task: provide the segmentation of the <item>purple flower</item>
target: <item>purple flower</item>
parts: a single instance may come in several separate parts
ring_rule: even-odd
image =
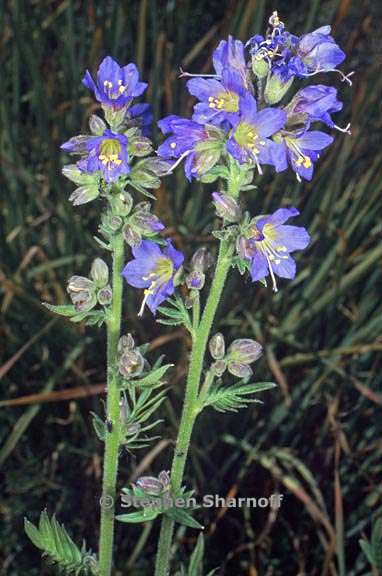
[[[132,249],[134,260],[127,263],[122,273],[127,282],[132,286],[138,288],[144,288],[144,298],[138,315],[142,315],[146,304],[154,314],[161,303],[174,293],[174,276],[181,266],[184,260],[183,254],[174,248],[169,240],[162,250],[159,245],[149,240],[143,240],[139,246]]]
[[[257,111],[256,101],[252,95],[248,93],[240,99],[240,115],[235,122],[231,136],[227,143],[227,149],[230,154],[242,164],[247,163],[255,162],[260,172],[260,164],[265,163],[273,163],[271,155],[271,150],[275,145],[268,137],[276,133],[284,126],[286,119],[286,115],[284,111],[274,108],[267,108]]]
[[[288,162],[296,174],[298,179],[302,178],[306,180],[311,180],[313,173],[313,164],[319,157],[319,151],[325,148],[333,142],[333,138],[325,133],[320,131],[306,131],[300,135],[292,133],[282,132],[274,138],[278,144],[271,149],[272,163],[276,167],[276,172],[280,172],[288,168]]]
[[[192,120],[181,118],[175,115],[171,115],[159,121],[158,126],[165,135],[172,133],[158,148],[158,155],[166,159],[177,159],[172,168],[173,168],[185,158],[185,174],[190,181],[193,177],[197,177],[208,171],[218,160],[221,154],[223,143],[222,137],[224,134],[216,127],[212,125],[208,125],[204,126]]]
[[[128,156],[127,147],[128,141],[127,137],[121,134],[116,134],[107,128],[102,136],[74,137],[65,143],[60,147],[66,152],[85,155],[86,156],[76,163],[81,172],[92,173],[100,171],[107,182],[115,182],[120,176],[130,172],[130,167],[128,163]]]
[[[271,215],[258,217],[251,223],[249,236],[239,238],[238,246],[239,255],[250,262],[250,266],[252,281],[262,280],[270,274],[273,285],[273,290],[278,291],[275,276],[292,280],[296,274],[296,264],[291,255],[292,252],[306,248],[310,241],[310,236],[305,228],[297,226],[283,225],[289,218],[299,215],[297,208],[280,208]]]
[[[216,72],[219,77],[223,77],[223,70],[227,68],[235,70],[241,78],[243,86],[248,87],[248,78],[245,57],[244,44],[239,40],[234,39],[232,36],[228,36],[228,40],[222,40],[213,53],[213,64]]]
[[[114,109],[120,109],[127,105],[133,98],[141,95],[147,89],[147,84],[139,81],[139,73],[137,67],[131,63],[121,68],[117,62],[108,55],[102,62],[98,69],[96,83],[87,69],[82,83],[88,88],[93,91],[96,98],[100,103],[110,106]]]
[[[218,125],[227,120],[232,123],[237,115],[239,110],[239,102],[240,96],[245,94],[246,90],[241,76],[236,70],[229,68],[225,68],[222,72],[221,81],[216,79],[193,78],[187,82],[187,87],[190,93],[198,98],[201,102],[195,105],[192,119],[201,124],[210,123]]]
[[[331,30],[331,26],[324,26],[312,32],[304,35],[299,39],[296,48],[296,54],[301,60],[305,67],[305,74],[300,75],[306,75],[310,73],[315,73],[319,71],[332,71],[346,58],[345,54],[338,46],[333,38],[330,34]]]
[[[342,102],[337,99],[337,91],[334,87],[321,85],[313,85],[299,90],[285,109],[288,115],[288,121],[302,116],[306,126],[308,129],[311,122],[320,121],[332,128],[336,127],[330,115],[342,109]]]

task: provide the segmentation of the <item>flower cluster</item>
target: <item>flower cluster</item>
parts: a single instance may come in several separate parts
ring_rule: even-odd
[[[320,152],[333,142],[333,137],[319,130],[311,130],[311,125],[320,122],[331,128],[349,132],[349,125],[345,129],[337,128],[330,115],[342,109],[342,104],[337,98],[337,90],[331,86],[314,85],[299,89],[289,103],[283,100],[295,79],[303,79],[321,72],[337,71],[350,83],[349,76],[345,76],[335,68],[344,61],[345,55],[330,34],[330,26],[325,26],[311,33],[298,37],[287,32],[275,12],[269,20],[269,29],[265,37],[257,35],[245,44],[231,37],[219,44],[213,55],[214,74],[207,77],[184,73],[183,76],[193,76],[187,83],[188,91],[198,99],[191,121],[172,115],[160,121],[159,126],[167,138],[157,151],[163,158],[175,160],[174,166],[185,158],[185,172],[188,179],[201,178],[220,161],[227,161],[231,157],[241,165],[255,166],[261,174],[263,165],[271,165],[278,172],[285,171],[289,165],[295,173],[298,180],[312,178],[314,164]]]
[[[89,185],[88,175],[94,175],[102,179],[108,184],[115,182],[120,178],[130,173],[131,169],[129,162],[132,155],[141,155],[136,153],[137,143],[137,129],[142,134],[147,132],[148,125],[151,121],[151,112],[148,104],[139,104],[131,105],[134,99],[142,95],[147,88],[147,84],[139,80],[139,72],[135,65],[131,63],[122,67],[108,55],[100,64],[95,81],[87,70],[82,83],[93,92],[96,99],[101,105],[105,115],[106,123],[98,116],[92,114],[89,124],[92,135],[88,136],[84,135],[77,136],[64,143],[61,147],[66,153],[79,155],[80,159],[74,167],[64,169],[64,174],[76,182]],[[83,191],[80,197],[78,191],[75,198],[77,204],[83,203],[93,200],[96,183],[93,179],[93,193]],[[141,140],[149,152],[150,148],[142,135]]]

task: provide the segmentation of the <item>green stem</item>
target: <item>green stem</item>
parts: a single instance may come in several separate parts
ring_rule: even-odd
[[[204,309],[201,321],[194,335],[185,396],[182,414],[171,472],[171,483],[174,494],[178,493],[182,485],[183,475],[187,458],[191,436],[198,409],[198,394],[205,353],[212,325],[231,263],[231,247],[223,240],[220,244],[220,248],[214,276],[206,305]],[[170,518],[163,516],[157,554],[155,576],[168,576],[169,572],[170,554],[174,523]]]
[[[120,336],[123,280],[121,274],[124,262],[124,244],[122,235],[117,235],[112,238],[113,260],[112,285],[113,294],[111,308],[108,315],[107,322],[107,420],[111,425],[111,430],[106,428],[105,449],[104,456],[102,497],[100,502],[101,510],[101,519],[99,545],[99,576],[110,576],[112,568],[114,531],[114,518],[120,437],[120,422],[119,411],[120,393],[116,369],[118,343]]]

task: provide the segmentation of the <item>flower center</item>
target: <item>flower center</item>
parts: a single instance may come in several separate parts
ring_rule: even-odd
[[[285,140],[288,147],[293,153],[293,158],[297,167],[302,166],[306,168],[311,168],[312,164],[310,157],[303,153],[303,152],[297,143],[299,140],[291,138],[286,136]]]
[[[142,278],[145,280],[150,280],[151,282],[148,288],[144,290],[144,298],[141,307],[139,311],[138,316],[142,316],[147,300],[149,296],[154,294],[158,290],[172,278],[174,271],[174,266],[172,261],[170,258],[162,257],[157,260],[157,262],[155,266],[148,276]]]
[[[218,110],[218,111],[223,110],[229,112],[237,112],[239,109],[239,96],[235,93],[228,91],[223,92],[217,97],[210,96],[208,99],[208,105],[210,108]]]
[[[249,124],[242,122],[237,126],[235,133],[235,138],[239,145],[244,148],[248,148],[253,154],[260,154],[259,146],[263,146],[265,143],[264,141],[259,139],[259,136],[256,132],[255,128]]]
[[[116,139],[106,139],[101,142],[100,148],[99,159],[102,163],[107,169],[112,169],[113,167],[118,166],[123,162],[119,157],[121,150],[121,143]]]
[[[104,84],[104,88],[109,98],[114,99],[116,99],[124,93],[127,88],[127,86],[123,85],[122,80],[118,80],[118,84],[114,87],[114,85],[111,81],[107,80],[105,80],[103,84]]]

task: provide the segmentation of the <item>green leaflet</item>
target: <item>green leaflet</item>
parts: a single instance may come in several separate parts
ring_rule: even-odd
[[[376,567],[380,572],[382,569],[382,516],[375,521],[373,525],[371,539],[371,543],[363,539],[359,540],[359,544],[367,559],[371,565]]]
[[[134,512],[126,514],[117,515],[115,519],[123,523],[138,523],[151,521],[155,519],[160,513],[160,509],[150,509],[146,508],[141,511]]]
[[[166,364],[152,371],[144,377],[122,382],[121,389],[127,389],[132,385],[138,387],[150,387],[159,382],[164,375],[170,367],[175,366],[172,364]]]
[[[86,550],[84,543],[81,549],[75,544],[67,532],[63,525],[60,525],[54,515],[50,520],[45,510],[40,515],[39,525],[37,529],[26,517],[24,520],[24,527],[26,533],[34,545],[42,551],[42,556],[46,558],[49,564],[57,566],[61,573],[68,576],[72,574],[76,576],[98,576],[98,565],[95,557],[91,552]]]

